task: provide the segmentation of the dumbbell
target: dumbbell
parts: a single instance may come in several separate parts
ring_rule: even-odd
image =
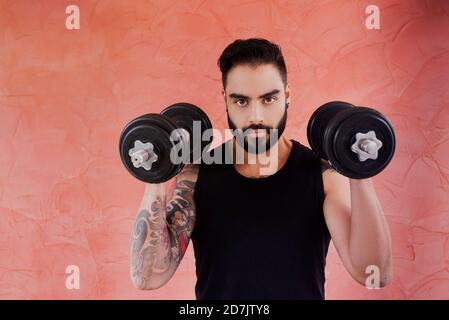
[[[307,137],[312,150],[320,157],[328,161],[336,171],[350,178],[357,179],[363,179],[371,177],[382,171],[392,159],[396,143],[394,130],[391,124],[383,114],[376,110],[367,107],[355,106],[347,102],[339,101],[333,101],[320,106],[312,115],[307,126]]]
[[[189,153],[185,159],[192,163],[201,157],[202,151],[212,142],[212,136],[204,138],[203,133],[207,130],[212,129],[211,123],[205,112],[201,108],[189,103],[181,102],[169,106],[159,113],[148,113],[132,120],[127,124],[120,135],[119,148],[121,159],[124,165],[133,176],[142,181],[149,183],[162,183],[177,175],[183,168],[186,161],[175,163],[171,157],[171,152],[178,150],[178,155],[187,149]],[[198,132],[194,132],[195,128],[199,128]],[[199,136],[199,141],[194,135]],[[193,125],[196,121],[197,126]]]

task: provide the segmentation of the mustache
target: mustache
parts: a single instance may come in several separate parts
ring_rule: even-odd
[[[264,130],[268,132],[271,129],[273,129],[273,127],[263,125],[259,124],[253,124],[247,127],[242,128],[242,131],[245,132],[248,130],[250,131],[253,130]]]

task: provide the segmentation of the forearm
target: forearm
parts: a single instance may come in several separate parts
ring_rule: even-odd
[[[143,289],[157,289],[169,280],[179,265],[185,253],[195,222],[195,206],[193,196],[199,167],[195,165],[186,165],[176,177],[170,199],[166,203],[166,184],[147,184],[144,195],[135,224],[131,244],[131,277],[136,288]]]
[[[381,278],[380,282],[388,282],[391,272],[391,242],[389,229],[381,206],[377,198],[371,179],[361,179],[363,180],[350,179],[351,207],[351,227],[349,243],[349,250],[351,259],[353,266],[360,275],[365,275],[366,268],[371,265],[376,265],[379,269]]]
[[[169,233],[166,220],[166,183],[160,184],[146,184],[144,196],[140,205],[134,226],[131,242],[131,278],[136,288],[141,289],[149,289],[159,286],[168,270],[170,266],[171,259]]]
[[[196,219],[194,197],[194,193],[199,167],[196,165],[186,164],[182,171],[178,174],[170,200],[167,205],[166,217],[168,225],[171,247],[171,251],[172,259],[175,264],[179,264],[185,253],[195,224]]]

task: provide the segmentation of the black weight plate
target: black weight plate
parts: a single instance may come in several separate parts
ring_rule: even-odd
[[[171,105],[164,109],[160,114],[163,116],[167,117],[179,128],[187,130],[190,136],[189,145],[190,149],[190,162],[198,160],[198,155],[201,159],[202,152],[211,142],[213,138],[212,136],[205,141],[202,141],[203,133],[208,129],[212,129],[212,125],[209,118],[203,110],[193,104],[182,102]],[[193,126],[193,121],[199,121],[201,128],[199,137],[194,137]],[[201,143],[193,143],[195,138],[199,138]]]
[[[307,137],[309,144],[314,152],[320,157],[327,160],[327,156],[325,153],[323,146],[324,133],[331,119],[335,117],[338,113],[349,108],[355,107],[349,103],[341,101],[333,101],[325,104],[316,109],[310,118],[307,127]]]
[[[330,125],[325,135],[325,151],[328,155],[331,163],[338,172],[350,178],[357,179],[363,179],[371,177],[382,171],[392,159],[395,149],[396,144],[394,131],[392,126],[383,114],[373,109],[365,107],[357,107],[347,112],[342,112]],[[368,159],[362,162],[358,159],[358,155],[351,150],[352,145],[356,139],[355,137],[358,132],[366,133],[371,130],[375,132],[376,136],[383,144],[379,150],[377,159]]]
[[[170,158],[170,151],[176,142],[170,139],[171,132],[176,129],[175,125],[169,120],[155,113],[151,113],[139,117],[129,122],[122,131],[120,138],[119,146],[121,158],[124,165],[133,176],[142,181],[149,183],[162,183],[172,178],[180,165],[174,165]],[[152,164],[152,167],[149,171],[141,167],[137,168],[134,167],[128,152],[133,148],[136,140],[142,141],[142,143],[151,142],[154,146],[154,151],[158,156],[158,160]]]

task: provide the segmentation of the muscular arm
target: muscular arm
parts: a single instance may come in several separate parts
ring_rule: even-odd
[[[382,208],[378,200],[370,179],[349,179],[336,172],[327,162],[322,161],[323,180],[326,194],[323,209],[327,225],[338,253],[346,269],[356,281],[363,285],[368,276],[365,269],[369,266],[379,267],[380,275],[379,283],[382,288],[389,283],[392,277],[391,256],[391,242],[389,230]]]
[[[188,165],[177,178],[172,197],[167,206],[167,217],[170,238],[172,258],[175,263],[179,264],[184,255],[194,227],[196,217],[195,210],[195,205],[193,197],[198,171],[198,166]]]
[[[173,192],[167,204],[166,199],[166,184],[147,184],[134,226],[130,247],[131,255],[131,279],[136,288],[144,290],[157,289],[166,283],[174,273],[179,265],[186,250],[195,222],[195,205],[193,199],[193,195],[198,173],[198,165],[186,165],[176,178]]]

